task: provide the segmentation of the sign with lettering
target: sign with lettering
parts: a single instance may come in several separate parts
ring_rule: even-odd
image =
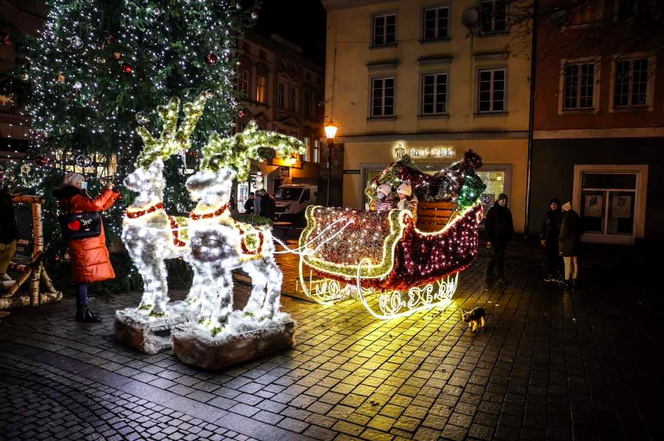
[[[428,158],[443,159],[453,159],[456,155],[456,148],[452,146],[415,147],[411,147],[402,142],[398,142],[393,149],[393,156],[395,160],[400,160],[403,156],[407,154],[413,159],[424,159]]]
[[[358,169],[345,169],[344,171],[343,169],[343,174],[360,174],[360,170]]]

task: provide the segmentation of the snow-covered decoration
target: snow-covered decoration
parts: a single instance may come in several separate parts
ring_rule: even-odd
[[[250,298],[243,312],[246,317],[258,321],[273,320],[279,309],[279,298],[282,280],[282,274],[274,258],[274,245],[270,228],[265,226],[255,227],[232,220],[228,206],[235,172],[227,168],[222,168],[215,171],[201,171],[187,180],[187,187],[191,195],[198,203],[191,216],[195,220],[190,223],[189,229],[191,253],[190,262],[194,271],[194,278],[188,300],[191,313],[198,325],[215,335],[224,331],[233,308],[233,286],[232,271],[240,267],[252,278],[253,286]]]
[[[128,207],[123,223],[122,239],[134,264],[143,278],[144,290],[138,309],[152,316],[164,316],[167,312],[166,307],[169,301],[165,260],[187,256],[190,250],[187,244],[187,218],[170,216],[164,210],[163,198],[166,181],[163,172],[165,159],[189,148],[191,144],[191,135],[204,109],[206,96],[202,95],[194,102],[183,105],[184,119],[178,127],[179,100],[175,97],[165,106],[158,107],[158,112],[163,122],[163,128],[160,139],[154,138],[143,126],[136,129],[144,141],[144,149],[138,157],[136,170],[127,177],[124,182],[127,188],[139,193],[132,205]]]

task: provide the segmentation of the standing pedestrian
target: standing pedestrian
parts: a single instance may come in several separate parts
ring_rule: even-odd
[[[0,283],[4,286],[11,286],[14,281],[7,273],[7,270],[16,250],[17,241],[19,237],[18,227],[16,222],[14,210],[12,201],[12,197],[6,186],[7,181],[3,179],[0,183]]]
[[[253,201],[253,214],[256,215],[262,215],[260,211],[261,211],[261,201],[262,195],[265,190],[264,189],[261,189],[257,190],[256,195]]]
[[[115,274],[110,261],[110,257],[106,244],[103,223],[101,223],[101,231],[98,236],[69,240],[68,245],[71,262],[72,274],[75,285],[77,308],[75,321],[97,323],[102,320],[89,309],[88,293],[88,284],[115,278]],[[67,213],[102,212],[112,207],[120,193],[113,190],[114,184],[109,182],[98,197],[92,198],[87,194],[87,184],[84,177],[77,173],[66,173],[62,188],[54,190],[53,195],[58,199],[59,207]]]
[[[245,201],[244,206],[245,214],[251,215],[254,214],[254,205],[255,193],[250,191],[248,199]]]
[[[493,254],[487,268],[487,276],[497,276],[500,283],[506,283],[505,275],[504,262],[505,253],[507,244],[513,236],[514,232],[513,221],[511,211],[507,208],[508,202],[507,194],[501,193],[497,200],[487,213],[485,226],[488,239],[487,246],[493,250]],[[498,274],[493,273],[495,268]]]
[[[570,289],[574,290],[576,287],[576,281],[578,274],[578,263],[577,259],[578,247],[581,232],[580,229],[580,221],[578,213],[573,210],[571,202],[567,202],[562,206],[563,216],[559,236],[559,249],[563,259],[565,272],[563,284]]]
[[[544,279],[547,283],[562,280],[562,262],[559,253],[558,240],[562,219],[562,212],[559,199],[553,198],[550,202],[550,208],[544,216],[541,228],[540,237],[541,245],[545,248],[548,265],[548,276]]]
[[[260,215],[269,219],[274,223],[276,216],[276,201],[274,197],[265,191],[263,188],[260,192]]]

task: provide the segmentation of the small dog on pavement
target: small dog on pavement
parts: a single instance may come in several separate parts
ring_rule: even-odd
[[[469,324],[469,326],[473,332],[480,330],[485,327],[486,321],[486,312],[484,308],[480,307],[477,307],[470,311],[462,311],[462,317],[464,322]]]

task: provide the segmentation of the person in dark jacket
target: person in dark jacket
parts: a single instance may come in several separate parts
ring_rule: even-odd
[[[4,286],[9,286],[15,281],[7,274],[7,270],[16,250],[17,241],[19,237],[18,227],[17,227],[11,195],[4,184],[4,179],[0,183],[0,283]]]
[[[249,215],[254,214],[254,202],[255,196],[254,192],[250,192],[249,194],[249,198],[245,201],[244,206],[245,214]]]
[[[549,270],[549,274],[544,280],[547,282],[554,282],[562,279],[562,262],[559,255],[558,238],[562,221],[562,213],[559,199],[553,198],[550,202],[550,210],[544,216],[541,228],[540,237],[541,244],[545,249]]]
[[[563,206],[563,216],[559,236],[559,249],[564,261],[565,272],[563,284],[571,289],[576,289],[576,281],[578,274],[578,263],[577,259],[578,247],[581,232],[579,214],[573,210],[571,202],[566,202]]]
[[[487,271],[487,276],[497,276],[500,283],[506,283],[504,267],[504,258],[507,244],[511,239],[514,233],[513,221],[511,211],[507,208],[508,198],[506,194],[501,193],[497,200],[487,213],[485,226],[488,239],[487,246],[493,250],[493,254],[488,266]],[[494,268],[497,268],[497,274],[494,273]]]
[[[276,202],[273,196],[268,193],[263,189],[260,194],[260,215],[269,219],[274,222],[276,215]]]

